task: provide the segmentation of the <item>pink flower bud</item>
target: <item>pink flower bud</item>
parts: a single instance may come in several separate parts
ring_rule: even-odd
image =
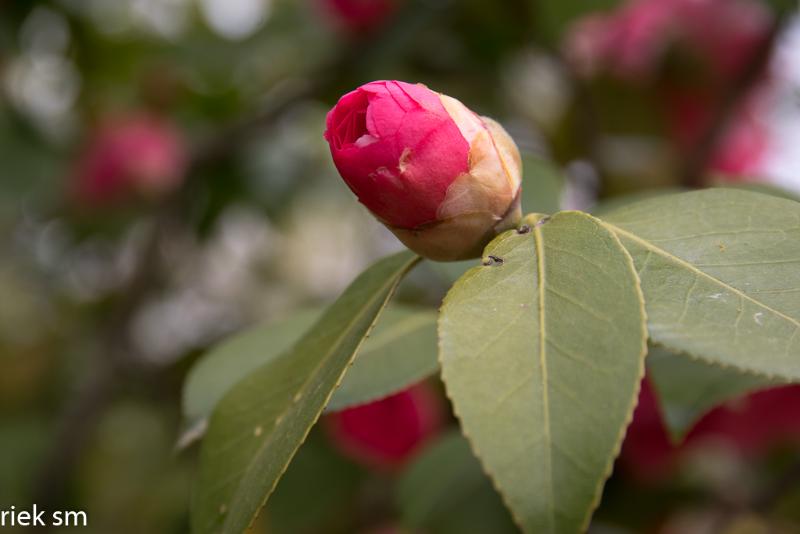
[[[433,389],[424,382],[378,401],[329,414],[324,421],[325,427],[333,443],[343,454],[364,465],[380,469],[392,469],[403,465],[418,448],[441,428],[443,421],[443,408],[441,399]]]
[[[325,135],[338,171],[359,200],[408,247],[423,256],[442,261],[465,259],[480,256],[483,248],[496,234],[515,225],[520,217],[519,195],[521,180],[521,159],[514,141],[497,122],[477,115],[455,99],[432,91],[423,85],[392,81],[374,81],[344,95],[328,114]]]
[[[183,139],[172,125],[159,118],[143,115],[116,117],[108,120],[95,131],[78,159],[72,187],[76,202],[86,206],[98,207],[117,204],[137,195],[151,197],[163,195],[178,186],[183,179],[187,156]]]

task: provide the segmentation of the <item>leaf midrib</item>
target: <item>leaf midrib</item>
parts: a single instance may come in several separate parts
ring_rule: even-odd
[[[661,248],[631,232],[623,229],[613,224],[606,221],[602,221],[603,225],[613,232],[624,236],[642,246],[648,250],[680,265],[691,271],[696,275],[707,279],[740,297],[773,314],[789,322],[794,325],[796,329],[800,329],[800,321],[789,316],[780,311],[775,309],[764,303],[755,299],[746,293],[701,270],[685,260]]]
[[[320,369],[327,363],[338,348],[346,336],[348,331],[362,318],[364,314],[385,290],[389,291],[384,297],[384,306],[392,294],[392,286],[398,285],[402,274],[408,271],[420,258],[416,256],[404,264],[387,279],[387,283],[382,284],[379,290],[372,295],[342,331],[333,343],[331,347],[294,394],[292,398],[303,392],[317,375]],[[246,474],[251,471],[255,462],[262,454],[269,444],[273,443],[275,435],[275,423],[263,443],[258,447],[242,472]],[[289,406],[275,417],[275,421],[283,420],[295,407],[299,406],[299,401],[291,402]],[[259,506],[258,511],[265,505],[266,501],[275,488],[281,476],[278,476],[266,493]],[[353,352],[353,356],[357,353],[367,337],[363,336]],[[241,481],[236,487],[231,497],[235,497],[241,489]],[[227,529],[229,520],[234,514],[230,514],[223,524],[223,530]],[[257,512],[249,521],[250,527],[258,514]],[[296,450],[305,439],[301,439]],[[288,462],[283,465],[284,470],[288,466]],[[335,388],[329,392],[331,396]],[[376,315],[376,319],[383,308]],[[287,353],[294,349],[290,348]],[[324,319],[324,315],[320,320]]]
[[[537,264],[539,333],[539,353],[542,378],[543,430],[546,447],[545,464],[545,481],[548,497],[548,510],[547,517],[548,531],[553,531],[555,527],[555,518],[552,464],[552,444],[549,403],[545,327],[545,263],[543,238],[540,225],[536,225],[533,232],[536,250]]]

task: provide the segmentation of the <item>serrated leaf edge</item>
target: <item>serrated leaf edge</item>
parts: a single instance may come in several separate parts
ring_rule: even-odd
[[[353,352],[348,363],[342,371],[335,385],[328,394],[320,409],[313,418],[313,422],[308,427],[282,467],[279,474],[264,495],[258,508],[249,522],[248,529],[252,529],[261,512],[287,469],[297,451],[307,438],[310,431],[316,423],[333,394],[341,382],[347,369],[352,363],[355,357],[377,322],[386,306],[391,299],[403,278],[422,258],[415,255],[405,263],[382,289],[387,285],[389,290],[373,320],[369,326],[365,334],[358,343]],[[307,380],[298,388],[298,392],[304,390],[324,361],[323,359],[308,376]],[[229,532],[229,523],[231,515],[228,515],[222,525],[221,532]],[[272,440],[267,438],[253,457],[258,456],[258,451],[263,451],[266,444]],[[290,408],[277,417],[283,417],[298,403],[291,403]],[[234,492],[231,501],[235,500],[239,490],[238,487]],[[360,318],[363,310],[357,313],[356,318]],[[242,471],[246,473],[249,468],[250,462],[248,468]],[[370,303],[376,297],[371,297]],[[320,319],[324,318],[325,313]],[[218,407],[222,404],[221,400]]]
[[[650,344],[658,347],[668,353],[670,357],[680,358],[684,357],[692,361],[728,371],[744,376],[763,379],[775,382],[771,387],[779,387],[799,383],[800,381],[792,381],[778,376],[774,376],[743,369],[727,364],[710,361],[681,349],[675,349],[662,343],[650,340]],[[677,433],[672,430],[666,419],[664,412],[661,389],[655,381],[651,381],[651,385],[656,394],[656,398],[659,411],[670,441],[674,445],[682,445],[692,428],[707,414],[714,409],[722,405],[723,403],[717,404],[703,411],[699,416],[695,417],[685,431]],[[742,390],[741,395],[746,395],[769,388],[753,387]]]
[[[632,422],[641,389],[641,384],[646,372],[646,367],[645,363],[648,350],[649,331],[647,327],[647,315],[644,296],[641,286],[641,282],[631,255],[614,232],[607,229],[622,253],[629,271],[633,276],[634,288],[640,308],[642,335],[642,348],[638,359],[639,363],[638,376],[626,418],[619,431],[615,446],[610,456],[603,476],[596,487],[594,500],[588,510],[580,530],[587,531],[592,515],[599,505],[602,497],[602,491],[606,482],[612,473],[614,464],[620,453],[628,428]],[[584,214],[601,227],[605,228],[605,223],[600,219],[589,214]]]
[[[435,325],[437,321],[434,317],[436,312],[429,308],[420,308],[419,312],[412,316],[407,317],[401,322],[397,324],[403,324],[403,328],[386,334],[381,340],[381,344],[376,344],[375,349],[381,348],[387,344],[407,335],[412,334],[421,328],[431,324]],[[377,396],[371,396],[360,401],[347,403],[331,407],[326,405],[325,412],[333,413],[355,407],[361,406],[382,400],[395,394],[416,383],[436,374],[437,368],[420,375],[413,381],[403,386],[398,387]],[[431,316],[423,318],[422,315]],[[377,338],[372,338],[373,343]],[[359,357],[365,357],[365,353]],[[352,361],[348,368],[352,367]]]
[[[635,291],[638,297],[642,321],[641,325],[643,337],[639,361],[638,377],[630,403],[630,407],[617,439],[604,472],[596,487],[594,496],[581,523],[580,531],[586,531],[590,523],[592,515],[601,502],[603,487],[613,471],[613,465],[620,452],[628,428],[633,418],[646,368],[645,361],[648,349],[647,345],[649,337],[644,297],[639,277],[631,255],[614,232],[607,228],[603,221],[587,213],[576,210],[567,210],[556,213],[553,217],[563,214],[577,214],[585,216],[608,231],[614,241],[622,252],[634,280]],[[523,522],[510,504],[507,496],[494,477],[487,469],[483,459],[476,447],[473,439],[462,425],[458,425],[475,457],[479,460],[480,467],[500,497],[516,525],[524,532]],[[460,422],[462,418],[442,374],[445,394],[449,400],[455,416]],[[465,272],[455,283],[463,282],[475,276],[484,266],[478,265]],[[437,321],[437,332],[441,331],[442,311],[447,304],[451,293],[449,290],[441,304]],[[443,369],[442,354],[442,338],[437,335],[438,352],[437,357],[441,369]],[[495,238],[504,240],[513,235],[517,230],[510,230]],[[530,215],[522,219],[527,219]]]
[[[618,233],[640,244],[649,250],[669,260],[686,266],[693,272],[719,285],[740,297],[786,320],[795,326],[795,335],[800,329],[800,321],[795,319],[756,300],[740,290],[704,272],[685,260],[668,252],[661,248],[651,244],[646,240],[609,222],[599,220],[612,234],[618,237]],[[695,360],[725,369],[735,370],[743,373],[765,378],[769,380],[793,380],[773,373],[764,372],[742,367],[734,363],[722,362],[691,353],[683,349],[672,348],[661,342],[652,342],[674,353],[684,354]],[[631,254],[625,249],[627,254]]]

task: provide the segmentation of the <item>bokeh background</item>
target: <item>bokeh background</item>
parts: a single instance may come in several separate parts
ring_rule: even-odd
[[[419,81],[501,121],[519,144],[525,161],[524,210],[593,209],[660,191],[718,185],[749,187],[787,196],[800,195],[800,22],[794,2],[753,0],[49,0],[0,0],[0,510],[10,506],[87,511],[90,533],[187,533],[188,504],[197,446],[181,449],[181,384],[193,361],[217,340],[250,324],[278,320],[334,299],[365,266],[401,246],[356,201],[338,177],[322,136],[325,114],[341,94],[375,78]],[[254,530],[275,533],[399,532],[514,533],[513,523],[461,437],[436,379],[381,402],[325,419],[303,447]],[[669,443],[650,389],[645,386],[641,405],[591,532],[800,532],[800,392],[792,386],[743,398],[707,415],[681,447]],[[399,300],[435,309],[449,285],[469,264],[423,265],[401,288]]]

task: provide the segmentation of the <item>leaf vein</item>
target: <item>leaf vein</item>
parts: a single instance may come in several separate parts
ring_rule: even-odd
[[[545,305],[546,282],[544,248],[541,226],[535,226],[534,232],[537,260],[539,332],[539,350],[542,385],[543,429],[543,437],[546,443],[545,466],[545,485],[547,492],[547,517],[548,531],[555,531],[554,492],[552,466],[552,448],[553,444],[551,434],[548,387],[549,389],[546,346]]]
[[[370,296],[361,308],[345,326],[331,344],[327,353],[312,370],[297,390],[296,396],[301,396],[317,376],[320,370],[327,363],[346,337],[353,325],[359,322],[368,309],[381,297],[386,298],[385,292],[398,284],[400,274],[407,271],[420,258],[416,257],[398,269]],[[273,442],[278,434],[273,427],[272,431],[267,434],[265,439],[252,454],[251,459],[240,473],[250,473],[256,461]],[[287,409],[279,413],[278,418],[284,417],[295,409],[300,403],[292,402]],[[326,313],[317,323],[321,323],[328,314]],[[238,493],[238,489],[235,489],[234,496]],[[269,492],[273,490],[277,480]]]
[[[694,273],[708,279],[733,293],[767,311],[774,314],[792,324],[797,328],[800,328],[800,321],[755,299],[746,293],[724,282],[697,268],[692,264],[687,261],[664,250],[654,245],[650,242],[640,237],[613,224],[604,221],[603,224],[616,233],[620,234],[640,245],[667,259],[684,267]]]

